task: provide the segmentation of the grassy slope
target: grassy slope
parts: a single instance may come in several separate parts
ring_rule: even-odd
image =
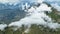
[[[45,28],[42,26],[33,24],[30,29],[28,33],[24,33],[24,27],[22,25],[22,28],[17,29],[19,30],[13,31],[11,27],[5,29],[5,31],[1,31],[0,29],[0,34],[60,34],[60,30],[58,31],[53,30],[48,28],[49,27]]]

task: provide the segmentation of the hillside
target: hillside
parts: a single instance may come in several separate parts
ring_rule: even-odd
[[[50,3],[40,1],[36,2],[33,2],[23,1],[15,5],[11,4],[13,5],[11,5],[7,3],[6,4],[0,3],[0,28],[1,26],[0,30],[0,34],[60,34],[60,11],[59,11],[55,8],[50,5]]]

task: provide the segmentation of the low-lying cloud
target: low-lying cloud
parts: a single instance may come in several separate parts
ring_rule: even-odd
[[[10,26],[17,26],[21,27],[23,25],[21,24],[28,25],[29,28],[31,25],[31,24],[35,24],[42,25],[46,27],[48,27],[52,29],[55,29],[60,27],[60,24],[56,23],[53,23],[52,19],[48,16],[47,16],[45,12],[48,11],[46,12],[51,12],[52,11],[50,6],[49,8],[48,5],[43,3],[40,3],[42,4],[38,7],[34,6],[36,7],[33,6],[25,12],[29,12],[28,13],[29,16],[27,16],[24,18],[16,22],[12,22],[12,23],[8,25]],[[46,21],[45,22],[45,20],[46,20]]]
[[[5,24],[0,24],[0,30],[4,30],[5,26],[6,27],[8,26]]]
[[[55,29],[60,27],[60,24],[56,23],[53,22],[51,18],[47,15],[46,15],[45,11],[46,12],[50,13],[52,11],[50,6],[49,8],[48,5],[43,3],[43,1],[41,0],[42,1],[39,0],[34,2],[39,3],[40,3],[40,6],[39,7],[35,6],[33,6],[29,9],[26,9],[26,12],[29,14],[26,14],[30,16],[27,16],[18,21],[14,22],[13,22],[7,26],[10,26],[8,27],[12,26],[16,26],[21,27],[23,25],[21,24],[28,25],[29,28],[31,25],[31,24],[35,24],[42,25],[48,27],[52,29]],[[2,25],[0,26],[4,26],[0,28],[0,29],[4,29],[2,28],[6,27],[6,25]],[[10,1],[9,0],[9,2],[10,2]],[[45,22],[45,20],[46,20],[46,21]]]

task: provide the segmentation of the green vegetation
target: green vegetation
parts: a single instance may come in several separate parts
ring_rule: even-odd
[[[19,28],[15,31],[14,32],[13,27],[6,27],[5,30],[1,31],[0,29],[0,34],[60,34],[60,29],[55,30],[53,29],[49,29],[48,27],[44,27],[41,25],[32,24],[30,28],[28,33],[26,33],[24,32],[26,27],[23,25],[21,25],[23,26]],[[58,31],[57,32],[57,30],[58,30]]]
[[[41,25],[32,24],[28,32],[28,33],[25,33],[25,31],[27,29],[27,26],[22,25],[23,26],[17,29],[17,30],[14,30],[14,27],[6,27],[5,30],[2,31],[0,30],[0,34],[60,34],[60,29],[57,29],[58,30],[51,29],[47,27],[45,27]],[[19,8],[15,9],[12,10],[12,9],[5,9],[5,10],[2,10],[0,11],[0,16],[2,16],[2,18],[0,18],[0,23],[5,23],[8,24],[15,21],[17,21],[20,20],[21,18],[24,18],[26,14],[24,11],[20,10]],[[46,12],[48,16],[50,16],[52,19],[55,20],[55,22],[57,22],[60,23],[60,14],[59,14],[60,12],[57,11],[56,9],[52,8],[52,12],[51,13]],[[49,4],[46,3],[48,6],[52,6]],[[6,12],[8,12],[6,13]],[[45,2],[44,2],[45,3]],[[38,5],[39,6],[39,5]]]
[[[3,31],[0,30],[0,34],[3,34]]]
[[[51,17],[54,21],[55,19],[55,22],[59,22],[60,24],[60,13],[59,15],[60,11],[59,13],[56,9],[52,8],[52,12],[48,14],[47,15]]]
[[[22,31],[18,29],[19,30],[14,31],[13,34],[22,34]]]
[[[13,34],[13,30],[9,27],[6,27],[5,30],[4,34]]]

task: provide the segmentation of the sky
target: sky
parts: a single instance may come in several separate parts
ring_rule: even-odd
[[[45,11],[50,12],[52,11],[50,6],[49,8],[48,5],[43,3],[43,1],[52,2],[54,2],[50,4],[59,11],[60,11],[59,8],[60,10],[60,5],[59,7],[58,2],[60,2],[60,0],[0,0],[0,3],[5,3],[3,4],[7,3],[12,4],[16,4],[22,1],[28,1],[38,3],[42,4],[38,7],[34,6],[36,7],[32,6],[30,9],[26,9],[26,12],[28,12],[28,15],[31,15],[29,16],[27,16],[18,21],[14,22],[13,21],[10,25],[9,23],[9,26],[17,26],[21,27],[23,25],[21,24],[28,25],[28,27],[32,24],[39,24],[50,28],[55,29],[60,27],[60,24],[56,23],[54,23],[50,17],[46,15]],[[0,29],[2,29],[3,27],[3,29],[7,26],[1,25],[0,26],[2,26]],[[48,22],[45,21],[46,19],[47,21]],[[27,5],[26,7],[28,8]],[[24,8],[24,7],[23,6],[23,8]],[[44,21],[44,19],[45,19],[45,20]]]

